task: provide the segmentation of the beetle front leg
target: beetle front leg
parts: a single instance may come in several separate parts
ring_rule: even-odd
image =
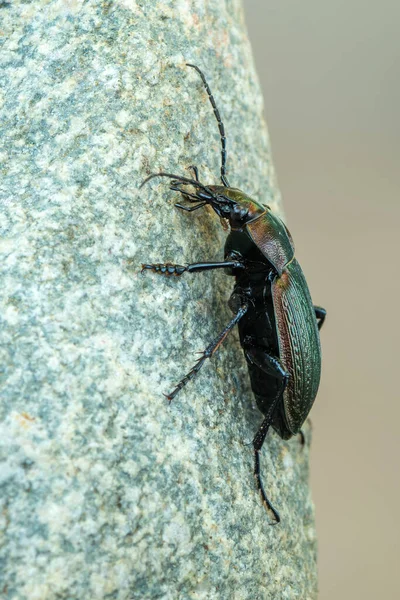
[[[192,273],[224,268],[239,269],[243,269],[245,265],[241,262],[236,260],[236,261],[205,262],[197,263],[193,263],[186,266],[168,263],[160,264],[162,263],[150,264],[142,264],[141,273],[147,270],[151,270],[159,274],[170,276],[170,275],[179,276],[186,272]]]
[[[185,266],[176,264],[166,263],[157,263],[153,264],[142,264],[141,274],[143,274],[146,270],[150,270],[155,272],[158,274],[169,276],[173,275],[178,276],[182,275],[187,269]]]
[[[176,191],[180,193],[185,201],[189,203],[189,207],[187,204],[175,203],[175,207],[188,212],[192,212],[199,209],[205,205],[209,202],[210,198],[209,194],[197,190],[195,193],[189,192],[188,190],[181,188],[184,184],[178,180],[173,180],[170,188],[172,191]],[[196,182],[199,182],[198,175],[198,170],[196,166],[192,166],[188,168],[193,170]]]

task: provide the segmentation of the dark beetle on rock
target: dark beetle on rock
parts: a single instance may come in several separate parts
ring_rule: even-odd
[[[276,522],[280,521],[279,514],[269,501],[263,487],[260,476],[259,454],[270,426],[285,440],[300,432],[316,397],[320,379],[321,363],[319,332],[326,315],[326,310],[313,305],[305,278],[295,257],[292,238],[284,223],[267,207],[252,199],[239,189],[230,187],[226,175],[226,141],[224,127],[212,94],[203,73],[196,65],[187,64],[198,72],[207,92],[217,120],[222,144],[221,161],[221,185],[204,185],[199,180],[197,167],[192,167],[193,179],[163,172],[150,175],[142,185],[155,177],[164,177],[172,179],[171,189],[181,193],[184,202],[175,204],[177,208],[190,212],[209,204],[219,217],[228,221],[230,229],[225,246],[224,261],[195,263],[185,266],[173,264],[144,264],[141,271],[150,270],[161,274],[180,276],[184,274],[223,268],[227,274],[235,277],[235,287],[228,303],[235,316],[221,333],[206,349],[196,364],[167,397],[170,402],[188,382],[195,377],[206,360],[211,357],[237,323],[241,342],[247,363],[253,392],[259,409],[265,417],[252,443],[254,450],[254,475],[264,505],[273,512]]]

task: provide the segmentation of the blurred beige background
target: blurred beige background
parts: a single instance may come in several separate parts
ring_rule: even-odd
[[[398,580],[400,528],[398,522],[400,491],[398,468],[400,454],[399,329],[399,223],[400,53],[400,3],[391,0],[369,3],[362,0],[336,0],[332,2],[285,0],[244,0],[249,32],[264,93],[266,115],[289,227],[295,240],[298,255],[309,282],[314,301],[328,308],[328,318],[322,333],[324,366],[322,386],[311,416],[314,427],[311,474],[314,501],[316,505],[319,542],[320,600],[398,600],[400,593]]]

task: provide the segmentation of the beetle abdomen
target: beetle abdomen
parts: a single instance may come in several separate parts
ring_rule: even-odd
[[[294,435],[299,431],[311,408],[317,393],[320,379],[321,365],[321,354],[318,328],[314,309],[306,281],[297,260],[293,259],[282,274],[273,282],[272,292],[276,321],[276,328],[278,339],[280,359],[284,367],[289,373],[290,377],[283,396],[285,415],[289,429]]]

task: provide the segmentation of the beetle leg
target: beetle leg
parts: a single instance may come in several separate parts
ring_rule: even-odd
[[[186,268],[187,272],[196,272],[212,270],[222,268],[240,269],[244,269],[245,267],[243,263],[237,260],[233,260],[229,261],[211,262],[197,263],[189,264]]]
[[[188,168],[188,170],[192,170],[196,181],[199,182],[198,167],[194,165],[190,165]]]
[[[318,323],[318,327],[319,331],[321,329],[326,317],[326,309],[314,305],[314,309],[316,318]]]
[[[277,398],[270,408],[253,440],[254,458],[254,472],[253,470],[257,488],[260,494],[263,505],[273,513],[277,525],[280,521],[280,516],[278,512],[270,502],[267,496],[262,483],[260,472],[260,460],[259,455],[272,421],[274,409],[276,408],[279,398]]]
[[[173,180],[170,186],[170,190],[179,192],[187,199],[192,202],[207,201],[213,197],[211,195],[205,192],[200,190],[195,193],[189,192],[181,187],[185,185],[192,185],[185,182],[181,182],[178,180]],[[195,183],[198,180],[194,180]]]
[[[259,451],[254,450],[254,474],[256,481],[257,487],[259,491],[261,498],[263,504],[268,511],[268,509],[273,513],[275,520],[275,524],[280,523],[280,516],[278,511],[274,507],[269,500],[263,488],[260,476],[260,470]]]
[[[201,201],[201,197],[199,195],[188,192],[185,191],[180,188],[180,186],[179,182],[175,182],[177,183],[172,183],[174,184],[170,186],[170,190],[179,192],[190,202],[197,202]]]
[[[151,270],[159,274],[180,276],[185,272],[191,273],[212,270],[222,268],[243,269],[244,267],[243,263],[239,261],[223,261],[219,262],[213,262],[195,263],[184,266],[170,263],[160,264],[142,264],[142,273],[146,270]]]
[[[245,355],[247,360],[255,365],[267,374],[276,376],[276,378],[284,383],[283,389],[280,390],[278,396],[280,397],[284,390],[289,375],[282,366],[278,358],[272,356],[265,350],[261,348],[253,347],[245,345]]]
[[[195,204],[195,206],[187,206],[180,203],[175,203],[175,207],[188,212],[192,212],[206,205],[209,200],[209,196],[201,193],[191,193],[184,190],[180,187],[181,183],[177,181],[173,181],[170,187],[171,190],[180,192],[185,200],[191,204]]]
[[[206,202],[202,202],[194,206],[185,206],[179,203],[177,203],[176,202],[175,207],[185,211],[188,212],[192,212],[206,205]]]
[[[303,448],[306,442],[306,438],[304,433],[302,429],[301,428],[298,434],[300,438],[300,443]]]
[[[267,354],[266,352],[256,348],[248,348],[245,353],[247,360],[251,362],[268,374],[274,374],[280,383],[278,392],[274,400],[270,405],[263,421],[253,440],[254,458],[254,475],[257,487],[264,505],[267,509],[271,510],[275,518],[277,524],[281,521],[278,511],[273,507],[266,494],[261,480],[260,471],[260,462],[259,455],[269,429],[271,425],[276,407],[281,399],[287,383],[289,376],[280,363],[279,360]]]
[[[163,264],[159,263],[156,264],[142,264],[141,274],[142,274],[147,270],[151,270],[159,274],[162,274],[168,276],[172,275],[179,276],[183,274],[186,270],[186,266],[168,263]]]
[[[247,305],[243,305],[232,320],[228,324],[218,337],[214,339],[204,351],[201,357],[189,372],[178,384],[170,394],[166,395],[166,396],[170,403],[172,400],[183,387],[191,380],[195,377],[207,359],[211,358],[216,351],[226,338],[230,332],[239,321],[243,317],[247,310]]]

